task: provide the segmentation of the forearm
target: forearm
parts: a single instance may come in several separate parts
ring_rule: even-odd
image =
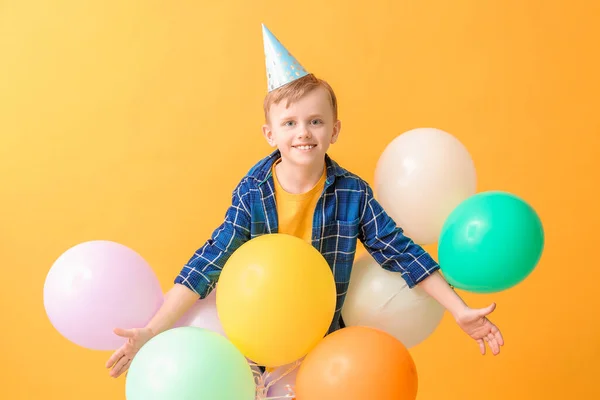
[[[454,318],[457,318],[461,312],[468,308],[466,304],[450,286],[439,272],[438,270],[417,285],[437,301],[452,314]]]
[[[182,284],[175,284],[166,294],[163,304],[151,320],[146,327],[151,329],[153,335],[157,335],[162,332],[171,328],[199,298],[198,294]]]

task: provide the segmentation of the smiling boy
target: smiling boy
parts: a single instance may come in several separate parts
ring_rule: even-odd
[[[481,353],[485,354],[485,341],[497,355],[504,342],[500,330],[486,318],[495,308],[495,303],[481,309],[473,309],[466,305],[439,273],[439,266],[427,252],[403,234],[374,197],[372,189],[363,179],[338,165],[326,152],[337,140],[341,130],[336,96],[330,85],[306,71],[263,25],[269,91],[264,101],[265,123],[262,128],[264,137],[276,150],[253,166],[236,187],[224,221],[195,253],[177,276],[173,287],[167,294],[163,305],[145,328],[115,329],[116,333],[129,340],[112,355],[106,364],[111,376],[116,377],[126,371],[138,350],[152,337],[168,329],[200,298],[204,298],[214,289],[222,269],[229,257],[245,242],[263,234],[284,233],[302,238],[319,250],[330,266],[336,283],[337,307],[328,333],[344,327],[341,312],[348,287],[358,240],[383,268],[400,273],[410,287],[420,286],[450,312],[461,329],[478,343]]]

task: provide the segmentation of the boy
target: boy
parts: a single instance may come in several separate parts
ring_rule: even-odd
[[[118,328],[114,333],[129,339],[106,363],[112,377],[117,377],[127,370],[134,355],[152,337],[168,329],[200,298],[206,297],[215,286],[223,266],[234,251],[247,241],[262,234],[285,233],[302,238],[319,250],[332,268],[337,290],[337,308],[328,333],[344,327],[340,316],[350,277],[351,269],[358,239],[384,268],[401,273],[409,287],[420,286],[448,310],[462,329],[479,343],[481,353],[485,354],[485,340],[495,356],[504,342],[499,330],[485,317],[495,309],[495,303],[483,309],[470,309],[439,274],[439,266],[426,252],[404,235],[375,199],[369,185],[359,177],[342,168],[327,156],[328,147],[337,141],[341,127],[337,114],[337,101],[331,86],[306,71],[263,25],[269,94],[265,97],[264,108],[266,122],[262,129],[267,142],[277,150],[256,164],[240,182],[233,192],[232,201],[223,223],[187,263],[175,280],[175,285],[167,294],[163,305],[146,327],[126,330]]]

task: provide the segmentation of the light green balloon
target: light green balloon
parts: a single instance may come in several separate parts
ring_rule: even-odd
[[[448,282],[457,288],[476,293],[490,293],[504,290],[516,285],[525,279],[535,268],[541,256],[544,245],[544,231],[539,217],[533,208],[517,196],[505,192],[491,191],[477,194],[465,200],[454,209],[447,219],[442,229],[438,246],[438,253],[441,270]]]
[[[220,334],[202,328],[190,327],[181,327],[168,330],[154,337],[143,346],[132,361],[126,380],[126,399],[134,400],[255,400],[255,384],[252,371],[247,360],[233,344]]]

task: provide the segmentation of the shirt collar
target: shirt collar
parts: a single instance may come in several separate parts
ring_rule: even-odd
[[[271,177],[273,164],[281,157],[280,150],[276,150],[266,157],[258,163],[250,170],[248,175],[258,181],[258,185],[262,185],[264,183]],[[336,177],[344,175],[347,172],[341,167],[326,154],[325,156],[327,176],[326,179],[326,185],[333,183]]]

